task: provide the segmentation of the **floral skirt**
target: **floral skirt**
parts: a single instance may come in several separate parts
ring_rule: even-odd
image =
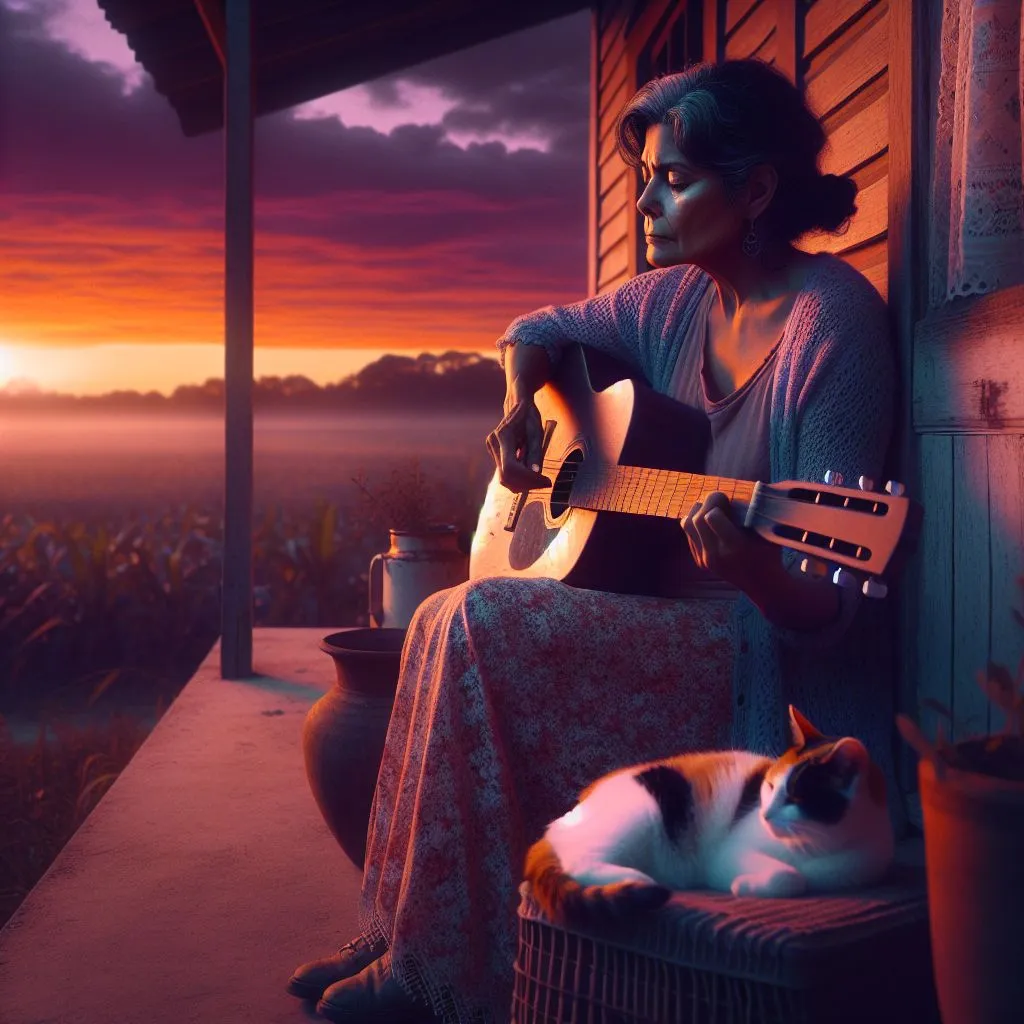
[[[496,577],[472,581],[435,594],[419,607],[407,633],[395,703],[371,812],[360,912],[361,927],[389,942],[396,978],[447,1023],[508,1021],[516,950],[516,906],[525,855],[549,822],[572,807],[580,791],[595,778],[624,765],[728,744],[733,646],[730,620],[734,598],[668,599],[615,595],[570,587],[556,581]]]

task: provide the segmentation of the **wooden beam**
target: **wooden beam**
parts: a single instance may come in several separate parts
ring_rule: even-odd
[[[775,64],[791,81],[800,87],[802,76],[802,27],[804,4],[798,4],[797,0],[775,0],[776,10],[776,47]]]
[[[703,61],[708,62],[715,62],[719,60],[724,48],[724,41],[725,31],[724,27],[726,0],[703,0]]]
[[[951,628],[951,610],[941,603],[949,601],[947,578],[934,578],[934,569],[925,567],[924,558],[949,544],[941,506],[933,509],[928,500],[941,493],[951,462],[950,449],[939,444],[926,447],[914,433],[911,394],[915,379],[914,326],[925,297],[924,215],[930,163],[928,147],[929,81],[928,9],[935,6],[928,0],[901,0],[889,6],[887,38],[888,118],[888,303],[895,336],[901,400],[898,405],[890,454],[891,474],[906,484],[909,493],[925,503],[932,525],[925,527],[935,547],[929,552],[927,537],[908,572],[908,584],[899,590],[899,639],[895,646],[898,709],[916,715],[918,697],[929,694],[942,698],[949,683],[949,663],[941,658],[937,667],[929,663],[928,642],[943,643],[942,634]],[[916,790],[916,761],[903,743],[899,765],[904,792]],[[825,16],[827,5],[816,5],[807,13],[807,36],[812,15]],[[819,44],[837,26],[817,26]],[[840,4],[843,24],[855,14]],[[940,456],[942,466],[932,466],[929,460]],[[941,602],[929,607],[928,600]]]
[[[588,148],[589,152],[588,189],[588,260],[587,283],[588,294],[592,296],[597,293],[597,268],[598,222],[600,209],[598,173],[599,135],[598,125],[600,66],[600,42],[599,13],[596,7],[591,9],[589,127]]]
[[[251,0],[226,0],[225,65],[225,153],[226,175],[225,226],[225,481],[221,649],[221,671],[224,679],[244,678],[252,675],[253,588],[252,583],[253,428],[252,386],[253,368],[254,244],[252,39]]]
[[[226,35],[224,5],[224,0],[193,0],[222,68],[226,66]]]

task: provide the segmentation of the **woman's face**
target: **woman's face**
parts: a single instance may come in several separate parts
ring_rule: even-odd
[[[728,194],[720,178],[687,162],[676,146],[670,125],[659,124],[648,127],[641,163],[645,188],[636,206],[643,216],[648,261],[654,268],[693,263],[706,268],[735,260],[742,240],[749,226],[739,207]]]

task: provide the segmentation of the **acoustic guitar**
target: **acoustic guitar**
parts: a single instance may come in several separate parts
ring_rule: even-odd
[[[574,346],[564,351],[553,379],[534,396],[544,426],[542,471],[552,486],[514,494],[499,483],[497,470],[489,483],[470,551],[470,579],[488,576],[549,577],[575,586],[620,593],[675,596],[682,592],[685,565],[694,566],[680,523],[694,503],[716,490],[727,494],[736,519],[772,544],[804,553],[801,570],[817,578],[828,574],[837,586],[859,586],[868,597],[885,597],[889,581],[916,546],[922,515],[921,506],[904,495],[903,485],[889,480],[883,492],[875,492],[871,481],[861,477],[856,488],[845,487],[839,474],[827,472],[825,481],[754,482],[701,475],[711,430],[706,414],[656,392],[636,380],[623,379],[595,392],[582,348]]]

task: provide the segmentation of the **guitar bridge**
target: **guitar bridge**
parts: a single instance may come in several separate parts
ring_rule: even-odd
[[[512,501],[504,528],[508,532],[514,532],[527,497],[529,491],[518,492]],[[542,440],[542,463],[556,425],[555,420],[547,420],[544,425],[544,432]]]

